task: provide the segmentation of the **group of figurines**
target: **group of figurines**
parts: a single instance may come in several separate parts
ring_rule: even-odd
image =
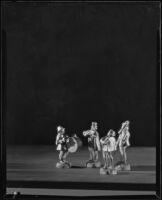
[[[118,171],[123,170],[130,170],[130,166],[127,162],[127,157],[126,150],[130,145],[130,133],[129,131],[130,121],[126,121],[124,122],[123,122],[119,131],[118,132],[118,137],[116,140],[116,134],[114,130],[110,129],[107,134],[107,135],[101,138],[99,137],[97,122],[92,122],[90,130],[83,131],[83,136],[88,138],[88,148],[90,156],[89,160],[85,162],[86,167],[92,168],[97,167],[95,168],[100,168],[100,174],[117,174]],[[59,168],[69,168],[71,167],[71,163],[69,163],[66,159],[68,154],[76,152],[78,148],[82,145],[82,142],[79,137],[75,134],[71,137],[69,137],[66,133],[65,135],[65,130],[66,129],[61,126],[57,126],[56,147],[57,145],[56,150],[59,151],[59,162],[57,162],[56,167]],[[119,151],[120,155],[120,160],[115,165],[114,162],[114,156],[117,151]],[[99,156],[98,155],[99,151],[102,151],[103,160],[104,162],[104,167],[99,160]]]

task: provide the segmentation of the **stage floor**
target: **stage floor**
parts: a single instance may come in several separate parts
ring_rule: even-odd
[[[99,169],[94,169],[85,168],[85,162],[89,157],[89,153],[87,148],[80,148],[77,152],[73,154],[69,154],[68,159],[72,164],[72,168],[68,169],[56,169],[56,163],[58,160],[58,154],[56,151],[54,146],[7,146],[7,180],[10,181],[16,180],[17,181],[59,181],[84,182],[110,183],[145,183],[156,184],[156,148],[137,147],[132,147],[128,149],[128,160],[131,166],[131,171],[127,172],[120,172],[116,175],[99,175]],[[115,163],[119,157],[118,151],[115,156]],[[99,158],[103,164],[102,155],[100,151]]]
[[[95,196],[138,195],[156,195],[156,149],[152,148],[140,147],[136,148],[132,147],[128,149],[128,160],[131,166],[131,171],[127,172],[120,172],[116,175],[99,175],[99,169],[93,169],[85,168],[85,162],[89,157],[88,149],[85,147],[80,148],[75,154],[69,154],[68,159],[72,164],[72,168],[68,169],[56,169],[56,163],[58,160],[58,153],[56,151],[54,146],[22,146],[7,146],[7,194],[13,194],[14,191],[18,191],[22,194],[31,195],[41,195],[72,196]],[[115,163],[119,158],[119,154],[118,151],[115,155]],[[100,151],[99,157],[103,165],[102,155]],[[66,183],[66,186],[63,184]],[[58,189],[63,188],[65,189]]]

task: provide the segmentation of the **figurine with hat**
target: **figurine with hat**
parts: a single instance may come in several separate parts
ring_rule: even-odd
[[[69,137],[69,136],[65,134],[65,128],[61,126],[58,126],[57,129],[56,144],[56,150],[59,151],[59,161],[56,165],[57,168],[70,168],[71,165],[70,164],[67,160],[66,162],[66,158],[68,154],[67,141]]]
[[[103,166],[100,170],[100,174],[117,174],[117,172],[114,167],[113,156],[113,152],[116,151],[116,142],[115,135],[116,135],[114,130],[110,129],[107,134],[107,135],[103,137],[100,139],[102,151],[104,163],[104,168]]]
[[[98,129],[97,122],[92,122],[91,125],[91,129],[86,131],[83,131],[83,136],[88,137],[88,148],[90,155],[90,159],[86,162],[86,166],[89,167],[100,167],[101,165],[101,164],[98,160],[98,151],[100,151],[101,150],[99,138],[99,134],[97,130]]]
[[[118,138],[116,145],[116,148],[119,148],[119,150],[121,157],[121,161],[119,161],[119,162],[116,166],[117,169],[120,170],[130,170],[130,166],[127,162],[127,155],[126,150],[128,146],[129,148],[130,144],[130,133],[129,131],[130,121],[126,120],[128,121],[123,122],[119,131],[118,132],[119,135]]]

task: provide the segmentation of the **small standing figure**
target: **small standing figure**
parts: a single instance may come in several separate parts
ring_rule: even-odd
[[[101,143],[103,156],[104,162],[104,167],[100,169],[100,174],[116,174],[116,170],[114,168],[113,156],[113,152],[116,151],[116,146],[115,131],[111,129],[110,129],[106,136],[102,137],[100,141]]]
[[[88,148],[90,155],[90,159],[86,162],[86,166],[89,167],[100,167],[101,163],[98,160],[98,151],[100,151],[101,150],[99,138],[99,134],[97,130],[98,126],[97,128],[97,124],[96,122],[92,122],[91,127],[91,129],[86,131],[83,131],[83,135],[88,137]]]
[[[119,166],[116,167],[120,170],[122,168],[126,170],[130,170],[130,166],[127,162],[127,157],[126,150],[128,146],[129,148],[130,144],[130,140],[129,142],[130,136],[129,128],[130,122],[131,121],[125,121],[124,123],[123,121],[121,128],[118,132],[119,136],[116,144],[117,149],[119,146],[119,150],[121,157],[121,163],[123,163]]]
[[[67,160],[66,162],[66,158],[68,154],[67,142],[69,138],[68,135],[65,134],[65,128],[61,127],[63,126],[58,126],[57,129],[56,144],[57,147],[56,150],[59,151],[59,161],[56,165],[57,168],[62,168],[67,167],[65,168],[70,168],[70,164]]]

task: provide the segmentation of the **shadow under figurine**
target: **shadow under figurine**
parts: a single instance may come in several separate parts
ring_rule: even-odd
[[[92,122],[91,127],[91,129],[86,131],[83,131],[83,136],[88,137],[88,148],[90,155],[90,157],[88,161],[86,161],[86,167],[90,168],[94,168],[97,167],[97,168],[101,166],[101,164],[98,160],[98,151],[100,151],[101,150],[99,138],[99,133],[97,131],[97,124],[96,122]]]
[[[124,123],[123,121],[121,128],[118,132],[119,135],[118,138],[116,146],[119,150],[121,159],[116,165],[116,167],[115,165],[116,170],[121,171],[121,170],[130,171],[131,169],[130,164],[127,163],[127,155],[126,150],[128,146],[129,148],[130,144],[130,140],[129,142],[130,137],[129,126],[130,122],[129,121],[125,121]]]
[[[100,174],[102,175],[106,175],[110,174],[115,175],[117,174],[117,170],[114,167],[114,165],[113,152],[116,151],[116,146],[115,131],[112,130],[112,129],[107,133],[108,134],[100,139],[100,140],[102,151],[104,163],[104,165],[101,169],[100,167]]]

